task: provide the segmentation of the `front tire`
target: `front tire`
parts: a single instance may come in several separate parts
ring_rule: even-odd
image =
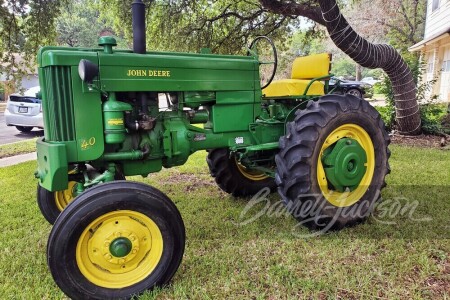
[[[30,132],[33,128],[34,127],[26,126],[15,126],[17,130],[22,131],[20,132],[26,133]]]
[[[362,93],[361,91],[355,88],[353,88],[348,90],[347,90],[346,94],[355,96],[356,97],[363,99],[361,98],[363,98]]]
[[[316,102],[310,101],[305,110],[297,110],[295,120],[287,124],[287,134],[280,139],[280,151],[276,157],[277,171],[275,177],[279,193],[285,202],[290,212],[303,224],[313,229],[339,229],[363,221],[370,213],[375,203],[380,197],[381,190],[385,185],[385,177],[390,171],[388,160],[390,153],[387,147],[390,141],[379,113],[364,100],[351,96],[328,95],[323,97]]]
[[[159,190],[145,184],[134,182],[117,181],[103,184],[93,187],[76,198],[62,213],[55,223],[50,234],[47,247],[47,256],[49,268],[56,283],[67,296],[74,299],[128,299],[156,286],[161,286],[169,282],[180,265],[185,245],[185,229],[181,216],[173,202]]]
[[[227,193],[231,194],[236,197],[244,197],[256,195],[261,190],[268,187],[271,191],[275,191],[276,185],[274,179],[259,171],[251,170],[240,164],[235,157],[228,149],[224,148],[214,149],[209,151],[207,158],[207,163],[211,174],[220,188]]]
[[[48,222],[52,225],[54,224],[57,218],[67,205],[74,200],[76,193],[76,181],[68,181],[68,187],[66,190],[60,191],[51,192],[42,187],[41,187],[39,183],[37,185],[37,203],[41,213]],[[125,176],[117,171],[115,175],[115,180],[125,180]]]

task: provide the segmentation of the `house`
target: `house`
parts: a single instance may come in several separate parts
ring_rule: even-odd
[[[422,79],[425,81],[436,80],[432,90],[432,94],[437,95],[441,101],[450,101],[450,0],[427,0],[427,11],[424,37],[422,41],[410,47],[409,51],[420,51],[426,65],[426,69]]]
[[[9,94],[36,86],[40,85],[39,84],[38,76],[36,67],[31,68],[27,68],[25,65],[24,60],[22,56],[18,54],[13,54],[14,59],[15,63],[25,70],[25,73],[16,86],[16,81],[12,78],[7,78],[6,74],[0,72],[0,101],[6,101],[9,95]],[[2,62],[0,68],[7,66],[10,62]]]

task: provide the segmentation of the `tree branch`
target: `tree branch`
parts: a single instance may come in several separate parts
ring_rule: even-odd
[[[322,25],[326,25],[325,24],[320,8],[317,4],[313,4],[312,2],[308,2],[308,4],[300,4],[293,1],[273,0],[258,0],[264,8],[276,14],[280,14],[284,16],[290,17],[294,17],[301,16],[311,19],[313,21]]]

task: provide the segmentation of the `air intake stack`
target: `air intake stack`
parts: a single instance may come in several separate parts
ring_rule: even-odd
[[[132,4],[132,17],[133,39],[133,53],[146,54],[146,39],[145,16],[145,4],[140,0],[134,0]]]

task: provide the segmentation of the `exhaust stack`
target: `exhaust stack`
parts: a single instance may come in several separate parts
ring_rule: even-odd
[[[140,0],[134,0],[132,4],[132,18],[133,40],[133,53],[146,54],[146,39],[145,16],[145,4]]]

